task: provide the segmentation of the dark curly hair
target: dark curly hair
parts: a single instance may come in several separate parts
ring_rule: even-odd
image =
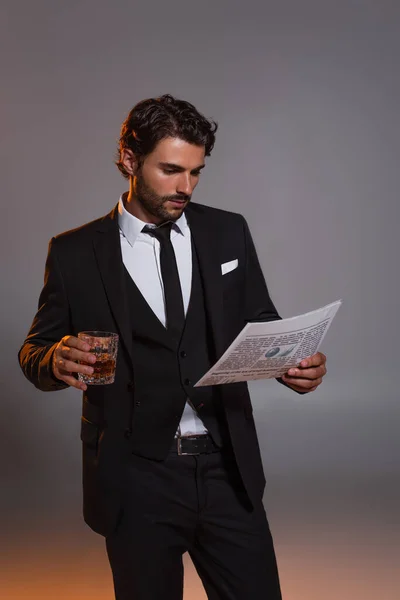
[[[124,177],[128,179],[129,175],[121,162],[121,151],[128,148],[138,157],[139,161],[152,152],[159,141],[167,137],[179,138],[189,143],[205,147],[205,155],[209,156],[214,146],[216,133],[218,126],[216,122],[207,119],[189,102],[177,99],[168,94],[159,97],[142,100],[132,108],[121,128],[116,159],[115,163]]]

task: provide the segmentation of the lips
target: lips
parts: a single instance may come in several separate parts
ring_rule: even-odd
[[[170,204],[171,204],[176,207],[181,207],[185,205],[186,203],[186,201],[184,200],[169,200]]]

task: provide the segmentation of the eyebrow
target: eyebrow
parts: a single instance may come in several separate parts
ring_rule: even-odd
[[[175,164],[173,163],[165,162],[161,162],[160,161],[159,166],[165,168],[171,168],[182,172],[186,170],[185,168],[180,165]],[[203,169],[205,166],[205,164],[202,164],[197,167],[193,168],[192,171],[197,171]]]

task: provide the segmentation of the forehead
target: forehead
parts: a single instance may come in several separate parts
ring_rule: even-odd
[[[205,147],[191,144],[179,138],[173,138],[169,137],[161,140],[156,146],[148,158],[154,163],[163,162],[168,162],[183,166],[191,167],[199,165],[204,162],[205,152]]]

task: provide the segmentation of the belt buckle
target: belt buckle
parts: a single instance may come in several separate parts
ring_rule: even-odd
[[[199,436],[193,435],[191,436],[186,436],[178,437],[177,440],[177,449],[178,455],[194,455],[201,454],[198,452],[186,452],[182,451],[182,439],[187,438],[185,439],[195,438]]]

